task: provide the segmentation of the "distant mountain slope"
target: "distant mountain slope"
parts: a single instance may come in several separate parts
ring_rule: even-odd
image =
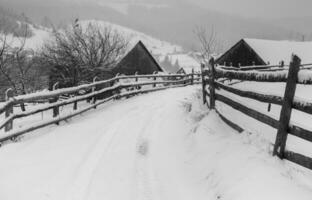
[[[99,20],[84,20],[79,23],[84,27],[87,27],[88,24],[91,23],[95,24],[101,27],[111,27],[112,29],[117,31],[129,40],[129,51],[137,42],[142,41],[147,48],[158,61],[160,65],[161,65],[169,72],[174,73],[178,70],[172,70],[177,61],[180,67],[183,67],[189,73],[193,68],[198,71],[200,67],[197,61],[193,58],[191,54],[185,52],[185,51],[181,46],[157,39],[144,33],[122,26],[118,25],[112,23]],[[167,55],[170,59],[170,65],[162,65],[164,60]]]
[[[79,22],[82,27],[87,27],[88,23],[92,23],[104,28],[105,27],[109,27],[123,35],[129,42],[129,51],[137,42],[141,41],[145,44],[147,48],[160,63],[161,65],[162,58],[168,55],[173,58],[172,61],[172,66],[178,61],[181,67],[193,67],[197,65],[196,61],[188,54],[184,50],[181,46],[169,43],[170,42],[163,41],[143,33],[129,28],[112,23],[99,20],[83,20]],[[31,37],[27,38],[25,45],[26,49],[40,50],[44,43],[50,39],[51,39],[51,29],[45,28],[46,27],[30,24],[28,24],[29,29],[33,33]],[[16,46],[20,45],[21,40],[17,37],[13,37],[10,33],[8,36],[8,40],[12,46]],[[188,65],[183,61],[188,60]],[[194,61],[190,66],[189,61]],[[171,70],[168,71],[172,72]]]
[[[172,44],[168,42],[162,41],[146,34],[126,27],[111,23],[100,20],[84,20],[80,22],[80,24],[85,27],[90,23],[92,23],[97,25],[101,27],[110,27],[114,30],[118,31],[121,34],[128,40],[129,40],[129,46],[130,48],[134,46],[137,42],[141,40],[151,52],[152,54],[157,55],[165,55],[183,51],[182,47],[177,45]]]
[[[168,42],[162,41],[141,32],[125,27],[119,25],[104,21],[100,20],[83,20],[79,22],[83,27],[87,27],[88,23],[92,23],[104,28],[105,27],[109,27],[121,34],[129,41],[129,48],[133,47],[140,39],[154,55],[164,55],[171,54],[176,52],[181,53],[183,50],[181,46],[175,45]],[[42,47],[43,43],[51,38],[51,29],[42,26],[30,24],[26,24],[28,25],[28,29],[32,32],[32,36],[27,39],[26,44],[26,48],[35,49]],[[18,36],[15,41],[12,41],[15,46],[19,45]],[[8,37],[10,42],[13,39],[13,35],[9,33]]]
[[[31,24],[31,21],[23,14],[18,14],[12,11],[7,8],[3,7],[0,6],[0,32],[6,34],[11,34],[15,36],[18,36],[31,37],[33,33],[32,33],[31,29],[30,31],[26,25],[27,24]]]

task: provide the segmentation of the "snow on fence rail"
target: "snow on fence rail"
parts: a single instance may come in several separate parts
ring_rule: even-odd
[[[93,109],[102,104],[109,101],[131,96],[176,87],[186,86],[188,85],[200,83],[200,74],[196,74],[193,72],[190,74],[176,74],[162,75],[158,74],[148,75],[143,75],[117,76],[109,80],[99,81],[75,87],[61,89],[18,96],[13,96],[12,90],[8,90],[6,94],[7,101],[0,107],[0,115],[6,114],[0,124],[0,130],[4,128],[6,133],[0,135],[0,144],[9,140],[16,140],[17,137],[29,132],[49,125],[56,124],[92,109]],[[49,119],[37,122],[31,126],[13,129],[13,124],[14,120],[31,116],[51,109],[53,113]],[[13,107],[17,105],[24,105],[27,103],[39,102],[37,101],[47,102],[36,107],[33,109],[27,110],[17,113],[13,113]],[[60,116],[60,107],[64,106],[73,104],[73,112]],[[81,102],[85,100],[88,104],[78,110],[78,102]],[[64,99],[59,98],[64,95],[68,96],[68,98]],[[79,94],[83,90],[86,94]]]
[[[287,70],[279,71],[258,71],[254,70],[250,71],[242,71],[228,70],[220,68],[215,68],[215,74],[216,78],[225,78],[241,80],[248,81],[269,82],[287,82],[288,75],[288,71]],[[300,70],[298,77],[297,83],[302,84],[307,84],[311,85],[312,83],[312,71],[310,70]]]
[[[312,114],[312,103],[295,97],[296,84],[312,84],[312,72],[304,70],[304,69],[300,71],[300,67],[302,67],[300,58],[295,55],[293,55],[288,71],[265,72],[253,71],[237,71],[224,69],[215,67],[214,59],[210,59],[209,70],[205,70],[204,66],[202,66],[202,79],[203,97],[204,104],[208,102],[206,97],[209,97],[209,108],[217,111],[223,121],[241,133],[243,128],[229,120],[218,111],[215,105],[215,101],[219,101],[253,118],[278,130],[274,147],[273,155],[291,161],[307,168],[312,169],[312,159],[303,155],[286,150],[287,135],[290,134],[305,140],[312,142],[312,131],[292,124],[290,118],[292,109],[296,109],[305,113]],[[220,78],[235,79],[243,81],[272,82],[286,82],[286,87],[284,97],[258,93],[250,91],[245,91],[228,86],[216,80]],[[239,96],[267,103],[281,105],[282,107],[279,120],[244,105],[233,99],[220,94],[215,91],[221,89]],[[209,89],[205,87],[209,85]]]

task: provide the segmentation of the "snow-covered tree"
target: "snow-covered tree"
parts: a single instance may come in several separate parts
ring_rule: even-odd
[[[174,69],[176,70],[176,73],[181,67],[179,63],[179,61],[177,58],[176,61],[174,65]]]
[[[108,69],[116,65],[120,58],[125,52],[128,43],[122,35],[108,27],[102,28],[95,24],[89,23],[86,28],[81,26],[77,19],[72,25],[71,27],[63,31],[54,31],[52,42],[45,43],[42,53],[42,58],[52,66],[58,66],[59,69],[66,74],[66,79],[70,80],[70,85],[75,86],[80,82],[85,80],[87,74],[100,68],[104,68]]]

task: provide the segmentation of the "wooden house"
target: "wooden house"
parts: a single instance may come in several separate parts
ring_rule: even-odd
[[[117,65],[117,66],[112,69],[113,73],[116,74],[132,75],[136,73],[141,74],[152,74],[155,72],[165,72],[162,68],[151,54],[149,51],[141,41],[139,41],[123,58]]]
[[[181,67],[176,73],[179,74],[186,74],[186,70],[185,72],[184,68]]]
[[[291,56],[294,53],[298,55],[302,59],[302,63],[306,64],[308,63],[312,63],[312,42],[305,42],[283,41],[268,40],[258,39],[242,39],[217,59],[216,63],[220,65],[230,66],[237,67],[241,66],[264,65],[279,65],[282,63],[288,64],[290,62]]]
[[[103,80],[111,78],[119,74],[129,75],[133,75],[137,72],[139,74],[152,74],[155,72],[164,72],[164,71],[157,62],[141,41],[139,41],[121,60],[116,66],[108,69],[106,68],[99,68],[95,70],[89,71],[85,70],[82,74],[79,75],[79,80],[83,80],[83,82],[92,82],[93,78],[96,76],[99,80]],[[49,77],[49,89],[52,89],[52,86],[57,82],[59,83],[59,87],[62,88],[71,87],[77,85],[77,81],[73,80],[73,74],[75,74],[74,69],[67,69],[62,66],[55,66],[50,70]]]

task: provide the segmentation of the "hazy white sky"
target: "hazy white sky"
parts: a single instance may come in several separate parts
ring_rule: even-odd
[[[88,2],[92,1],[105,2],[139,2],[144,3],[146,2],[161,3],[161,4],[172,1],[187,1],[190,3],[199,5],[203,7],[209,8],[211,10],[219,11],[224,13],[238,15],[247,17],[268,18],[300,17],[305,16],[303,17],[311,16],[312,19],[312,0],[62,0],[60,1],[75,2]],[[29,0],[13,0],[16,1],[26,2]],[[52,0],[36,0],[39,1],[54,1]],[[37,1],[33,0],[31,1]]]
[[[278,17],[291,17],[298,16],[296,17],[307,16],[312,16],[312,0],[188,0],[189,2],[193,2],[198,4],[203,5],[211,9],[228,13],[233,14],[238,14],[242,16],[249,16],[265,18]]]
[[[230,14],[245,16],[249,16],[265,18],[270,18],[287,17],[291,17],[312,16],[312,0],[185,0],[191,3],[195,3],[213,10],[224,12]],[[178,0],[96,0],[106,2],[108,1],[113,2],[118,2],[122,1],[131,2],[137,1],[146,2],[160,2],[162,3],[172,1],[180,1]]]

